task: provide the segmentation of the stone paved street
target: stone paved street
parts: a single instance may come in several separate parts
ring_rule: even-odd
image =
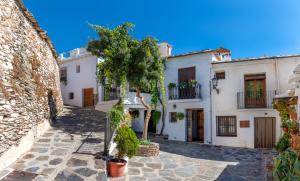
[[[155,158],[133,157],[129,162],[128,173],[126,177],[116,179],[111,177],[110,181],[121,180],[133,181],[137,180],[160,181],[164,180],[177,181],[183,180],[206,181],[210,180],[229,181],[262,181],[267,180],[267,176],[266,163],[277,153],[270,150],[262,150],[238,148],[212,146],[195,143],[189,143],[173,141],[168,141],[153,139],[156,142],[160,142],[161,151],[159,156]]]
[[[63,115],[59,118],[57,123],[41,137],[37,139],[30,151],[25,154],[7,169],[0,173],[0,181],[8,181],[12,180],[17,181],[33,180],[40,181],[46,180],[65,181],[96,181],[106,180],[104,176],[104,165],[102,160],[95,160],[93,156],[103,150],[103,143],[104,131],[102,118],[104,114],[89,108],[85,109],[66,106]],[[195,143],[191,143],[163,140],[151,137],[152,141],[160,143],[160,155],[157,157],[145,158],[147,157],[134,157],[129,160],[128,171],[126,177],[116,178],[109,178],[110,181],[137,181],[141,180],[146,181],[175,180],[193,180],[197,181],[206,180],[238,181],[249,180],[262,181],[266,180],[266,166],[276,152],[269,150],[262,150],[239,148],[212,146]]]
[[[58,119],[56,124],[41,137],[36,141],[30,151],[25,154],[14,164],[2,172],[2,176],[12,173],[0,181],[12,180],[17,181],[32,180],[34,179],[38,181],[49,180],[63,181],[68,180],[76,181],[85,180],[102,180],[104,173],[102,160],[95,161],[94,154],[103,151],[103,142],[104,132],[102,123],[104,115],[103,113],[96,111],[91,108],[78,108],[70,106],[66,106],[62,115]],[[19,176],[18,178],[13,176],[20,173],[15,171],[24,171],[26,173],[32,173],[37,175],[28,174],[24,177]]]

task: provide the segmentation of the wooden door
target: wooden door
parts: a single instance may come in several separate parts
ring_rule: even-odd
[[[88,89],[83,89],[83,100],[84,104],[83,105],[84,107],[93,106],[94,104],[93,92],[93,88],[86,88]]]
[[[254,119],[255,128],[254,126],[254,140],[255,148],[272,148],[275,146],[276,136],[276,118],[272,117],[258,117]]]
[[[193,116],[192,112],[193,114],[192,110],[188,110],[186,111],[187,117],[187,121],[186,119],[187,123],[186,121],[187,125],[186,123],[187,132],[186,130],[187,136],[187,141],[191,142],[192,140],[192,126]]]
[[[198,126],[197,124],[198,128],[198,139],[199,141],[204,142],[204,114],[203,110],[199,110],[198,113]]]
[[[192,109],[188,109],[187,112],[187,141],[191,142],[192,141],[198,141],[203,142],[204,140],[204,115],[203,110]]]

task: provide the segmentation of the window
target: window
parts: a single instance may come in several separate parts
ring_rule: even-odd
[[[221,136],[236,137],[237,135],[237,123],[236,116],[218,116],[216,117],[217,125],[217,136]]]
[[[170,122],[172,123],[173,122],[177,122],[177,112],[170,112]]]
[[[140,114],[139,110],[134,110],[131,109],[130,108],[129,113],[133,119],[139,118],[139,112]]]
[[[69,94],[69,99],[74,99],[74,93],[72,92],[70,93]]]
[[[80,65],[76,65],[76,73],[80,73]]]
[[[216,78],[219,79],[225,79],[225,72],[216,72],[215,75]]]
[[[60,70],[60,81],[62,82],[66,82],[67,80],[67,67],[62,67]]]
[[[245,82],[245,107],[248,108],[261,108],[266,107],[266,75],[264,74],[254,74],[250,75],[246,75],[244,76]]]

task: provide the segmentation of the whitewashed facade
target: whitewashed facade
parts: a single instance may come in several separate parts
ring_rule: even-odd
[[[273,98],[277,95],[284,94],[292,87],[288,82],[289,75],[291,74],[294,67],[300,63],[300,56],[280,56],[276,57],[266,57],[250,59],[234,60],[226,62],[214,62],[212,65],[211,77],[215,77],[218,73],[223,72],[226,78],[218,79],[218,84],[216,88],[219,90],[219,94],[215,89],[212,93],[212,136],[213,134],[212,144],[219,145],[242,147],[247,147],[251,148],[260,147],[260,143],[266,140],[260,136],[257,136],[261,130],[262,134],[273,134],[273,144],[278,140],[281,134],[280,119],[277,111],[273,107]],[[235,124],[235,125],[228,126],[230,121],[226,120],[230,116]],[[251,87],[255,86],[259,93],[252,94]],[[273,126],[268,126],[268,120],[274,120]],[[262,120],[265,121],[267,126],[261,126]]]
[[[92,106],[96,104],[98,99],[98,87],[96,73],[96,66],[98,61],[97,57],[93,56],[88,52],[87,52],[85,48],[78,48],[70,51],[67,55],[61,53],[60,64],[61,84],[61,88],[62,96],[64,104],[69,105],[80,106],[78,107]]]
[[[210,85],[211,62],[216,60],[217,58],[224,61],[230,60],[230,52],[225,49],[218,49],[214,50],[206,50],[167,57],[167,68],[165,72],[165,82],[167,101],[167,109],[164,134],[167,134],[170,140],[191,141],[199,141],[205,143],[211,143],[211,99],[210,94],[211,90]],[[182,88],[181,82],[191,82],[191,80],[195,80],[196,82],[195,86],[188,88]],[[172,113],[182,113],[185,115],[183,120],[172,120]],[[176,84],[175,88],[169,87],[170,83]],[[160,121],[158,127],[162,126]],[[228,55],[223,57],[219,55]]]
[[[283,94],[292,88],[296,89],[295,84],[288,84],[289,76],[293,73],[293,69],[300,63],[300,56],[289,56],[267,57],[248,59],[231,60],[231,54],[229,50],[222,48],[211,50],[206,50],[171,56],[172,47],[166,42],[160,44],[160,48],[161,54],[167,58],[167,68],[165,72],[166,105],[165,124],[165,128],[163,134],[168,136],[169,140],[190,141],[195,141],[209,144],[240,147],[250,147],[248,148],[261,147],[256,145],[256,129],[258,119],[273,119],[272,126],[274,143],[278,140],[281,134],[280,123],[280,119],[277,111],[273,109],[273,98],[277,95]],[[71,57],[62,59],[61,68],[67,67],[67,85],[62,82],[61,88],[63,97],[65,104],[80,106],[84,106],[84,101],[83,90],[87,88],[93,88],[93,92],[94,100],[97,100],[96,109],[102,111],[107,112],[116,103],[119,96],[119,88],[113,88],[111,92],[105,92],[105,90],[101,85],[97,86],[96,71],[96,65],[99,60],[82,49],[76,49],[71,52]],[[132,122],[133,129],[138,132],[142,132],[144,125],[145,110],[137,97],[135,92],[130,91],[128,86],[125,101],[125,110],[135,115]],[[258,106],[249,105],[245,97],[249,96],[246,87],[245,79],[252,79],[254,75],[264,80],[263,86],[264,96],[263,103]],[[154,125],[150,122],[151,133],[160,133],[163,121],[159,120],[158,124]],[[191,88],[182,87],[181,82],[194,82],[193,87]],[[176,113],[183,113],[185,117],[181,120],[175,118]],[[144,92],[145,101],[150,104],[150,95]],[[69,92],[74,92],[74,96],[73,101],[69,99]],[[80,65],[80,74],[76,73],[76,67]],[[161,106],[158,106],[157,110],[161,111]],[[173,87],[168,86],[173,83]],[[270,131],[270,128],[264,131]]]

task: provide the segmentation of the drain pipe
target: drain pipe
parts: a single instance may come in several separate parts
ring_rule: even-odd
[[[211,65],[209,79],[210,93],[210,130],[211,128],[210,133],[210,144],[212,144],[212,138],[213,140],[212,135],[212,128],[213,130],[212,125],[212,87],[211,83],[212,75],[212,63]]]

